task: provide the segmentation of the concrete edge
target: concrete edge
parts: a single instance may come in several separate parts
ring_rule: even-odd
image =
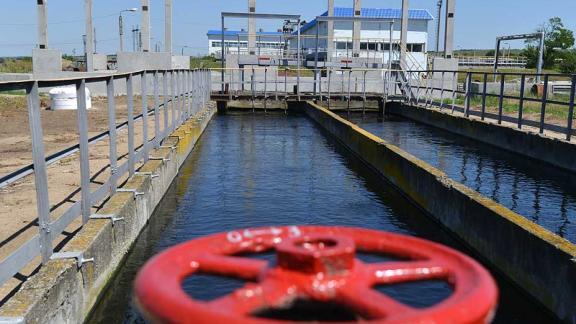
[[[135,197],[133,193],[120,192],[112,196],[98,214],[113,215],[121,220],[113,223],[109,220],[90,220],[71,241],[60,252],[82,252],[85,259],[93,258],[94,262],[88,262],[79,267],[75,259],[54,260],[41,267],[38,273],[25,282],[19,291],[0,308],[0,319],[5,320],[13,319],[24,323],[77,323],[84,322],[112,277],[142,230],[146,225],[153,212],[176,176],[181,166],[187,158],[210,121],[216,112],[216,108],[207,108],[177,129],[163,143],[161,148],[151,152],[151,156],[163,158],[165,160],[150,160],[140,169],[140,173],[130,178],[123,188],[136,190],[145,194]]]
[[[576,144],[562,139],[553,138],[526,130],[502,126],[495,122],[472,119],[453,115],[447,112],[408,105],[390,104],[389,113],[400,116],[453,133],[467,137],[505,150],[515,153],[576,173]]]
[[[309,101],[305,109],[305,113],[384,178],[389,181],[414,202],[503,274],[564,321],[576,322],[576,250],[575,245],[459,183],[451,179],[443,172],[324,108]]]

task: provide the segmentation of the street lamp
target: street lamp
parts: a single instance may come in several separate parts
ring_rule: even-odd
[[[187,48],[191,48],[188,46],[182,46],[181,53],[182,56],[184,56],[184,49]]]
[[[123,52],[124,50],[124,38],[123,40],[124,35],[123,18],[122,13],[127,12],[137,12],[138,10],[138,8],[129,8],[131,9],[126,9],[119,12],[119,28],[120,48],[120,52]]]

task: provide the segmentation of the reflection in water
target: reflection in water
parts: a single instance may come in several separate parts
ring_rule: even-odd
[[[570,173],[482,144],[442,130],[396,117],[383,121],[374,116],[351,115],[349,119],[376,135],[440,169],[453,179],[462,183],[561,236],[566,238],[572,242],[576,242],[576,176]],[[450,156],[450,163],[444,163],[445,156]]]
[[[282,115],[236,115],[218,116],[211,123],[195,149],[139,239],[89,322],[94,323],[139,323],[143,320],[131,303],[132,283],[137,270],[154,254],[178,243],[209,234],[247,227],[294,224],[316,224],[365,227],[419,236],[463,250],[458,244],[418,209],[409,203],[394,189],[376,176],[361,162],[316,128],[310,120],[302,116],[286,116]],[[501,323],[547,322],[551,320],[542,311],[505,282],[500,280],[501,298],[497,319]],[[428,304],[445,297],[451,287],[428,282],[421,286],[423,293],[392,287],[386,292],[401,300],[417,297],[419,303]],[[231,288],[230,283],[209,279],[184,282],[184,287],[194,289],[194,296],[200,298],[227,291]]]

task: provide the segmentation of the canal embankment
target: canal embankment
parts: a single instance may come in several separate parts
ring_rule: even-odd
[[[304,111],[323,128],[355,154],[382,177],[393,184],[414,202],[497,269],[561,319],[570,322],[576,321],[576,273],[576,246],[488,198],[449,178],[446,174],[330,111],[309,101],[304,107]]]
[[[149,160],[124,184],[123,188],[109,199],[97,213],[109,219],[91,219],[64,247],[60,252],[70,254],[71,258],[50,261],[25,283],[0,309],[0,317],[11,321],[27,323],[57,323],[68,322],[79,323],[85,320],[102,293],[121,265],[123,260],[173,181],[182,165],[190,153],[216,111],[215,107],[209,106],[184,123],[167,138],[159,149],[151,151]]]

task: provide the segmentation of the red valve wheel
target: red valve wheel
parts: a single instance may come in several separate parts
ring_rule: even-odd
[[[365,229],[315,226],[299,227],[292,226],[243,230],[209,236],[178,245],[154,257],[140,270],[135,283],[136,303],[147,319],[157,323],[277,323],[278,321],[253,316],[257,311],[285,308],[298,299],[332,302],[348,307],[364,320],[385,323],[485,323],[493,320],[498,294],[496,284],[488,272],[472,259],[449,248],[417,238]],[[445,280],[453,286],[452,296],[429,308],[413,308],[373,289],[377,285],[433,280]],[[204,273],[244,279],[252,282],[229,295],[207,302],[193,300],[182,288],[183,280],[196,273]],[[392,255],[406,261],[365,263],[354,257],[356,250],[369,253]],[[268,251],[276,249],[278,266],[271,268],[266,261],[233,255]]]

